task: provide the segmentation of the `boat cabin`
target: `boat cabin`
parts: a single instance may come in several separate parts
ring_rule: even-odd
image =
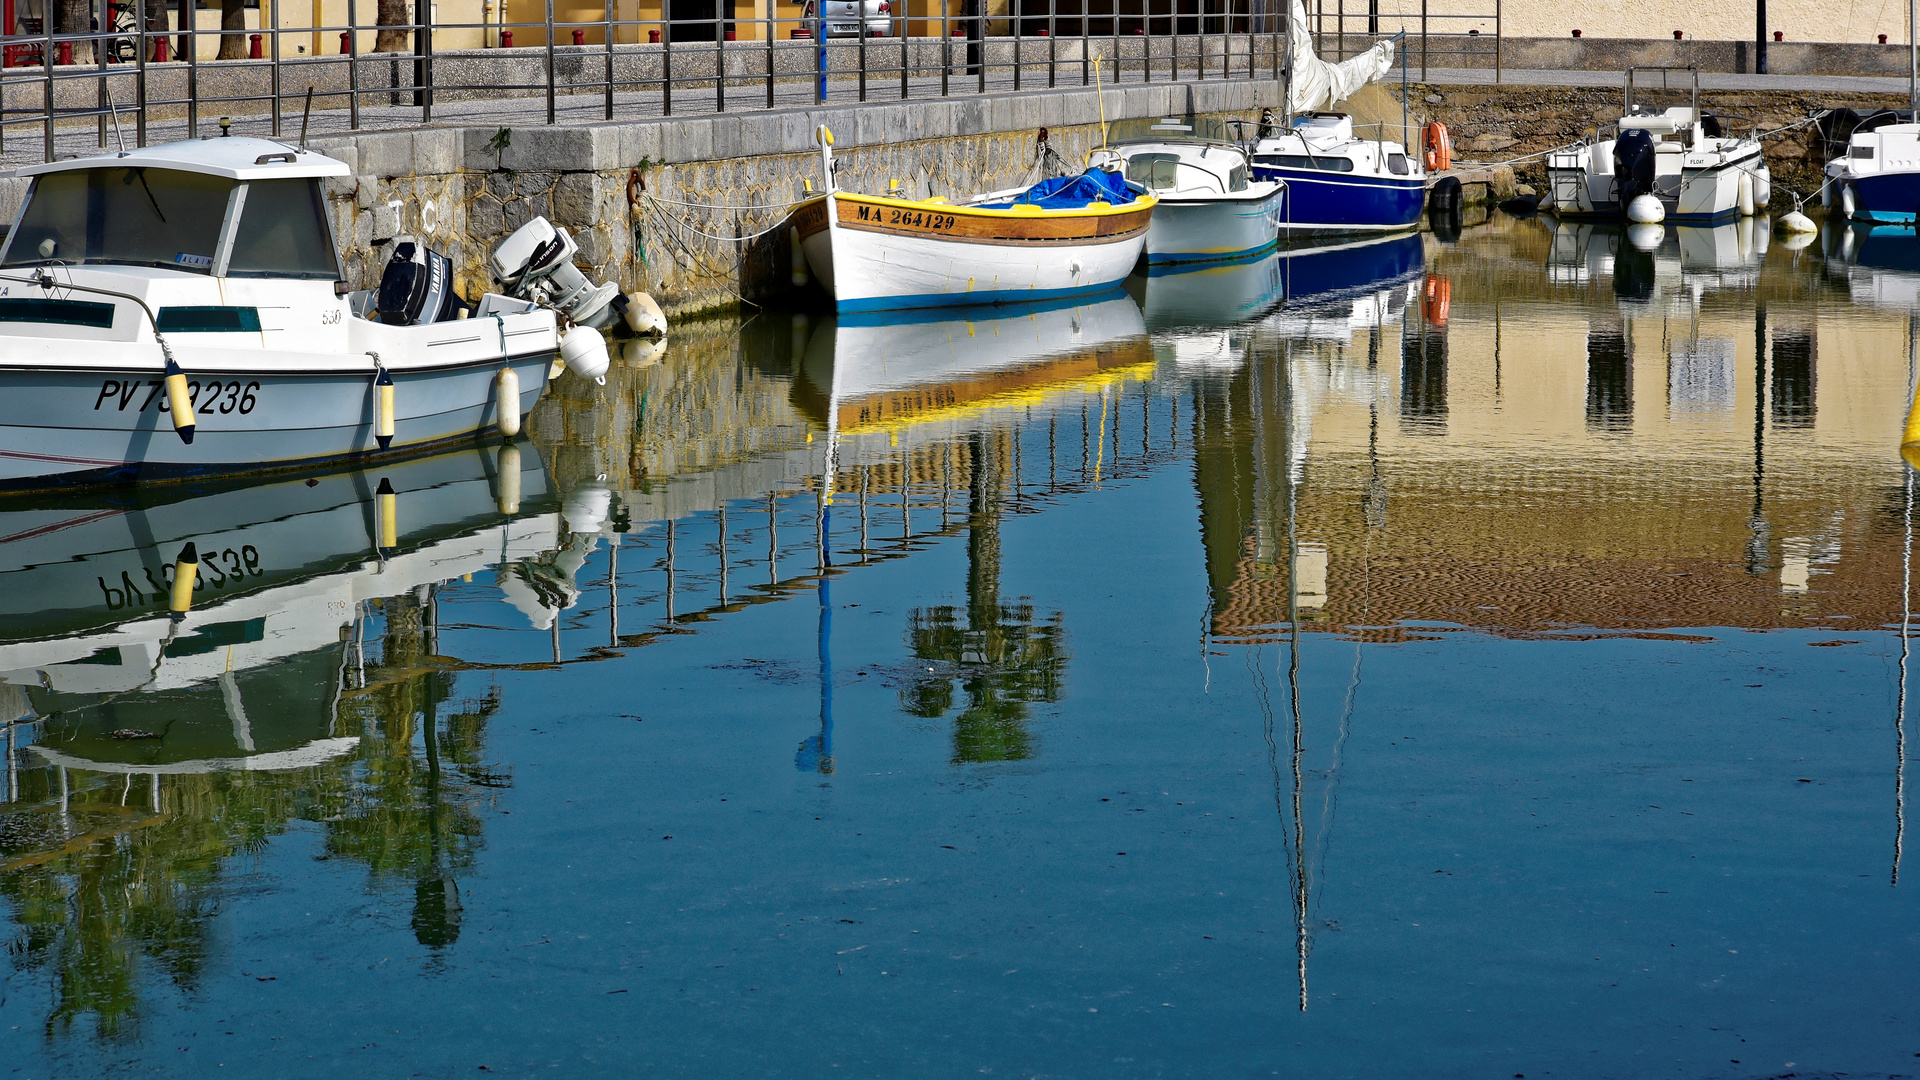
[[[327,177],[349,175],[349,166],[331,157],[251,137],[209,139],[29,166],[14,173],[34,180],[0,257],[0,270],[48,266],[136,267],[219,278],[268,278],[335,282],[343,277],[322,184]]]
[[[1262,140],[1255,146],[1253,162],[1256,167],[1273,170],[1286,169],[1322,172],[1360,172],[1373,175],[1410,178],[1416,175],[1416,165],[1401,143],[1357,137],[1351,115],[1342,113],[1316,112],[1298,115],[1287,132]],[[1387,125],[1379,125],[1383,133]]]
[[[1252,179],[1249,155],[1231,140],[1217,121],[1157,117],[1146,123],[1117,123],[1109,132],[1108,145],[1092,152],[1088,167],[1121,173],[1125,179],[1157,194],[1227,194],[1247,191]]]

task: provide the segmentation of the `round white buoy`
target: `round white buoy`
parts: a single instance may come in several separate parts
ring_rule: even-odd
[[[570,532],[576,535],[593,534],[598,533],[610,514],[612,493],[606,487],[591,483],[569,492],[564,501],[562,513]]]
[[[1627,238],[1632,247],[1640,251],[1649,252],[1656,250],[1665,239],[1665,230],[1663,225],[1650,223],[1636,223],[1627,228]]]
[[[1650,194],[1644,194],[1633,198],[1627,208],[1627,217],[1632,222],[1646,224],[1663,222],[1665,215],[1664,207],[1658,198]]]
[[[518,374],[509,366],[502,369],[496,379],[496,426],[500,433],[507,438],[512,438],[520,432],[522,424],[521,399]]]
[[[611,361],[609,350],[605,339],[596,329],[575,326],[561,338],[559,354],[568,369],[581,376],[603,383]]]
[[[1803,234],[1812,235],[1817,234],[1819,228],[1810,218],[1796,209],[1784,215],[1778,220],[1777,227],[1786,236],[1791,236]]]
[[[639,335],[664,335],[667,331],[667,321],[661,308],[649,294],[639,292],[629,297],[628,305],[624,316],[629,328]]]
[[[1742,218],[1751,217],[1755,214],[1755,186],[1752,174],[1742,171],[1736,180],[1738,212]]]

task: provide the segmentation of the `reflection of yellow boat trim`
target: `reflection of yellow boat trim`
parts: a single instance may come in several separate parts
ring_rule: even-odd
[[[918,424],[941,420],[965,420],[1010,407],[1042,405],[1056,396],[1076,392],[1095,393],[1117,383],[1146,381],[1152,377],[1154,361],[1151,355],[1110,367],[1100,366],[1100,360],[1116,353],[1092,353],[1065,358],[979,380],[957,384],[916,387],[883,392],[837,405],[833,419],[842,436],[882,432],[897,433]],[[1060,366],[1089,366],[1095,369],[1083,374],[1063,374]]]

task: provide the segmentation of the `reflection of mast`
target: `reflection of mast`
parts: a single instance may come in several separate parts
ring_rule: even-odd
[[[1755,339],[1755,392],[1754,467],[1753,475],[1754,495],[1746,562],[1747,573],[1754,575],[1766,574],[1770,564],[1769,526],[1764,515],[1763,492],[1764,466],[1764,432],[1767,388],[1766,371],[1766,321],[1765,308],[1763,304],[1756,309]]]
[[[832,742],[833,726],[832,702],[833,682],[830,646],[832,605],[830,593],[831,561],[827,538],[831,500],[823,493],[818,509],[817,524],[818,593],[819,613],[817,635],[818,641],[820,705],[820,733],[803,741],[795,757],[795,767],[802,772],[814,771],[831,775],[834,771]]]
[[[1292,740],[1291,746],[1293,851],[1292,888],[1295,917],[1300,1009],[1304,1012],[1308,1006],[1307,963],[1311,942],[1308,930],[1308,873],[1302,812],[1302,774],[1303,736],[1299,686],[1299,605],[1297,507],[1297,485],[1290,453],[1285,467],[1286,523],[1288,550],[1288,604],[1289,638],[1288,682]],[[1282,420],[1288,426],[1287,445],[1291,448],[1295,423],[1290,343],[1282,346],[1285,354],[1281,372]]]
[[[1895,794],[1896,826],[1893,861],[1890,884],[1897,887],[1904,842],[1904,713],[1910,644],[1911,610],[1911,564],[1914,469],[1908,465],[1905,470],[1905,502],[1903,522],[1903,593],[1899,679],[1895,723],[1896,745],[1896,781]]]

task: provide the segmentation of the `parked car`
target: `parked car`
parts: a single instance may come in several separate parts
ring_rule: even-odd
[[[819,11],[823,37],[858,36],[864,23],[866,34],[871,37],[888,36],[892,31],[891,0],[824,0],[824,5]],[[810,29],[816,14],[816,0],[793,0],[803,5],[802,18],[808,22]]]

